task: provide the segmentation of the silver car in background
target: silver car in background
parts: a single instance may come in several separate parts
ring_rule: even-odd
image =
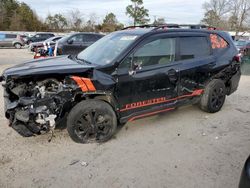
[[[18,49],[22,48],[25,44],[25,42],[21,36],[22,35],[16,34],[0,33],[0,47],[14,47]]]

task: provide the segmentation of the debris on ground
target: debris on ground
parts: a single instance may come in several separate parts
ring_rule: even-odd
[[[10,163],[12,161],[8,156],[4,155],[0,157],[0,165],[4,165]]]
[[[72,165],[71,166],[76,164],[81,160],[75,160],[71,161],[72,162],[68,165]]]
[[[243,113],[249,113],[250,111],[248,110],[241,109],[239,108],[234,109],[236,110]]]
[[[89,174],[88,178],[89,176],[89,179],[92,179],[93,175],[91,174]]]
[[[87,167],[88,165],[88,163],[83,161],[81,163],[82,166]]]
[[[202,133],[202,136],[206,136],[206,133]]]

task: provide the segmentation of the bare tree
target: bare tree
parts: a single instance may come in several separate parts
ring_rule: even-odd
[[[244,25],[247,25],[247,20],[249,20],[250,14],[250,0],[232,0],[231,3],[232,11],[231,20],[229,20],[233,26],[237,33],[238,35],[238,32],[244,30]]]
[[[230,8],[231,2],[233,0],[210,0],[209,2],[205,2],[203,5],[203,9],[205,10],[205,14],[203,19],[201,22],[208,25],[216,27],[224,27],[228,24],[225,24],[225,21],[228,14],[230,13],[231,7]]]
[[[218,16],[221,17],[228,13],[229,12],[231,8],[230,9],[231,1],[233,0],[210,0],[209,2],[205,2],[203,5],[203,9],[207,12],[212,11]]]
[[[97,27],[96,29],[98,23],[98,19],[99,19],[97,15],[95,13],[91,13],[89,16],[89,18],[85,25],[84,30],[84,31],[91,32],[95,32],[97,31]]]
[[[70,11],[69,10],[68,17],[68,21],[70,28],[76,31],[81,31],[84,23],[83,15],[78,9],[74,9]]]
[[[210,1],[203,4],[203,9],[206,11],[203,19],[201,22],[211,26],[218,27],[230,30],[233,30],[237,32],[244,30],[247,25],[248,27],[248,23],[250,15],[250,0],[210,0]]]

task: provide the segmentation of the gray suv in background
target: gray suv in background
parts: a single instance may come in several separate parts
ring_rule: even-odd
[[[25,45],[25,43],[22,37],[20,36],[22,35],[14,34],[0,33],[0,47],[14,47],[18,49],[23,48],[21,47]]]
[[[58,43],[57,48],[57,54],[60,55],[75,55],[79,53],[86,48],[94,43],[98,40],[102,38],[104,35],[96,33],[90,33],[84,32],[86,33],[76,33],[70,34],[64,37],[57,42]]]

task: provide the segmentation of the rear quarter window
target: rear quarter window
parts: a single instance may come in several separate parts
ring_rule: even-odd
[[[0,34],[0,40],[5,39],[5,34]]]
[[[209,56],[211,52],[210,49],[211,49],[209,45],[207,37],[181,37],[180,40],[180,60],[185,60],[199,58]]]
[[[229,45],[223,38],[216,34],[210,34],[210,38],[212,47],[213,50],[220,49],[224,49],[228,48]]]

